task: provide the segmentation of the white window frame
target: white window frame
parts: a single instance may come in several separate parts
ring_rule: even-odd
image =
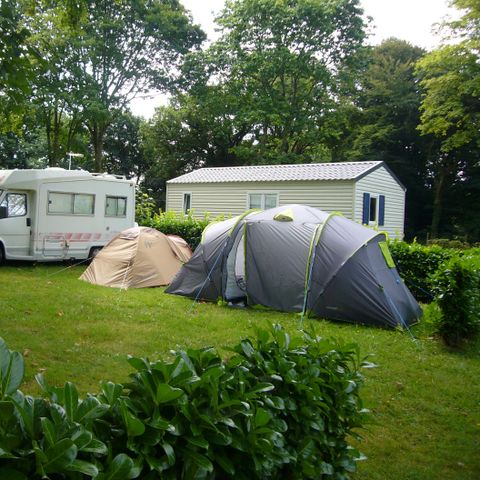
[[[95,217],[95,211],[96,195],[91,193],[79,192],[52,191],[47,191],[47,215],[58,216],[58,215],[63,216],[73,216],[77,217],[81,216],[86,217]],[[50,194],[57,194],[72,195],[72,212],[51,212],[49,206],[50,208]],[[83,195],[93,197],[92,209],[92,213],[75,213],[74,211],[75,199],[75,195]]]
[[[193,210],[192,209],[192,199],[193,197],[192,192],[182,192],[182,212],[184,215],[188,215],[189,211]],[[189,196],[190,201],[190,205],[188,209],[186,209],[186,204],[185,200],[187,195]]]
[[[265,195],[276,195],[276,207],[272,207],[270,208],[275,208],[279,206],[279,192],[277,191],[270,191],[262,190],[260,191],[247,191],[246,200],[246,208],[247,210],[251,209],[250,204],[250,195],[261,195],[261,210],[265,210]]]
[[[125,218],[127,215],[128,201],[127,197],[123,196],[115,195],[106,195],[105,198],[105,217],[114,218]],[[107,205],[108,199],[112,199],[115,200],[116,204],[116,213],[114,214],[107,214]],[[118,200],[120,199],[125,201],[125,213],[121,215],[118,214]]]

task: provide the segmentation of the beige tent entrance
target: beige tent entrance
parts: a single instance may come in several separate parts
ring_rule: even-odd
[[[124,289],[133,288],[139,288],[168,285],[184,263],[188,261],[191,256],[191,251],[188,245],[182,238],[175,236],[168,236],[152,228],[144,227],[133,227],[122,232],[112,239],[98,254],[80,278],[93,284],[120,288]]]

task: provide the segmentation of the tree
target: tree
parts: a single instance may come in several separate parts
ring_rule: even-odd
[[[29,44],[34,46],[42,58],[42,63],[38,66],[31,101],[36,112],[36,119],[43,127],[45,131],[48,164],[50,167],[57,166],[66,158],[66,152],[71,151],[76,137],[82,131],[82,117],[80,112],[81,108],[75,83],[72,73],[76,65],[76,61],[72,54],[71,45],[75,42],[76,32],[57,11],[51,8],[46,4],[40,2],[36,5],[35,14],[26,16],[25,21],[31,32]]]
[[[122,174],[129,178],[135,178],[138,184],[150,166],[151,162],[145,152],[142,131],[145,127],[145,121],[138,117],[134,117],[129,111],[117,116],[107,129],[105,139],[105,164],[107,171],[118,174]]]
[[[225,9],[218,20],[222,31],[222,36],[209,52],[219,67],[216,73],[232,93],[242,98],[242,108],[237,114],[251,124],[249,145],[253,162],[284,162],[317,160],[318,146],[336,132],[331,129],[333,123],[328,121],[338,105],[338,99],[353,86],[354,75],[365,36],[362,11],[357,0],[336,0],[329,2],[318,0],[243,0],[239,1],[227,1]]]
[[[192,48],[198,46],[204,38],[204,33],[198,27],[191,24],[191,20],[178,0],[83,0],[56,4],[47,11],[45,18],[56,16],[55,24],[63,24],[69,41],[65,46],[65,57],[64,66],[68,71],[59,78],[66,79],[71,87],[70,101],[79,107],[83,120],[89,131],[95,159],[95,170],[102,171],[104,167],[103,155],[105,135],[108,127],[118,113],[124,111],[129,102],[138,94],[153,88],[161,90],[171,88],[183,56]],[[51,23],[47,22],[42,26],[44,31],[51,29]]]
[[[10,127],[15,115],[20,115],[24,103],[31,89],[31,81],[34,75],[34,70],[32,64],[32,57],[37,56],[37,52],[26,44],[31,32],[22,24],[22,10],[17,0],[1,0],[0,5],[0,130],[6,130]]]
[[[452,5],[465,11],[460,20],[451,22],[446,25],[450,32],[450,38],[456,39],[458,43],[444,46],[426,55],[418,64],[418,74],[422,77],[421,85],[426,92],[421,106],[422,115],[419,128],[422,133],[435,135],[441,143],[441,151],[436,158],[432,160],[430,167],[434,180],[434,206],[431,229],[431,233],[434,237],[439,234],[446,190],[451,183],[461,185],[470,180],[466,173],[472,170],[468,163],[476,161],[477,155],[471,155],[472,148],[477,150],[480,145],[479,129],[480,125],[480,4],[475,0],[452,0]]]
[[[438,152],[439,144],[432,135],[422,136],[417,128],[420,117],[419,107],[422,99],[415,70],[416,63],[425,53],[422,49],[402,40],[391,38],[372,48],[367,56],[365,69],[358,77],[359,89],[353,100],[356,109],[349,108],[346,133],[335,152],[335,158],[341,160],[384,160],[398,176],[407,189],[406,218],[406,233],[410,238],[426,231],[430,222],[431,206],[431,183],[428,170],[429,159]]]
[[[206,51],[187,56],[182,73],[183,83],[171,106],[160,110],[155,123],[157,149],[173,160],[175,173],[202,165],[231,165],[251,163],[276,163],[317,161],[329,158],[326,143],[336,136],[336,110],[341,95],[352,88],[364,37],[364,26],[357,0],[336,0],[329,2],[318,0],[241,0],[228,2],[218,21],[222,31],[222,37]]]

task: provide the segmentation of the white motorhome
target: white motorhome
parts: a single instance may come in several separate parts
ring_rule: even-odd
[[[83,259],[91,257],[115,235],[124,229],[134,226],[135,206],[135,186],[133,181],[107,174],[95,174],[80,170],[76,171],[57,168],[49,168],[42,170],[0,170],[0,261],[5,259],[39,261],[55,261],[72,258]]]

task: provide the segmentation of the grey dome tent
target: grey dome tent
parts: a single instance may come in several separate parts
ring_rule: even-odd
[[[247,212],[241,216],[209,225],[204,231],[201,242],[188,262],[184,264],[165,292],[213,301],[221,298],[232,303],[243,300],[250,305],[261,305],[288,312],[302,312],[325,318],[388,327],[407,327],[421,317],[421,309],[399,276],[389,252],[385,234],[358,224],[338,214],[330,214],[304,205],[289,205],[263,211]]]

